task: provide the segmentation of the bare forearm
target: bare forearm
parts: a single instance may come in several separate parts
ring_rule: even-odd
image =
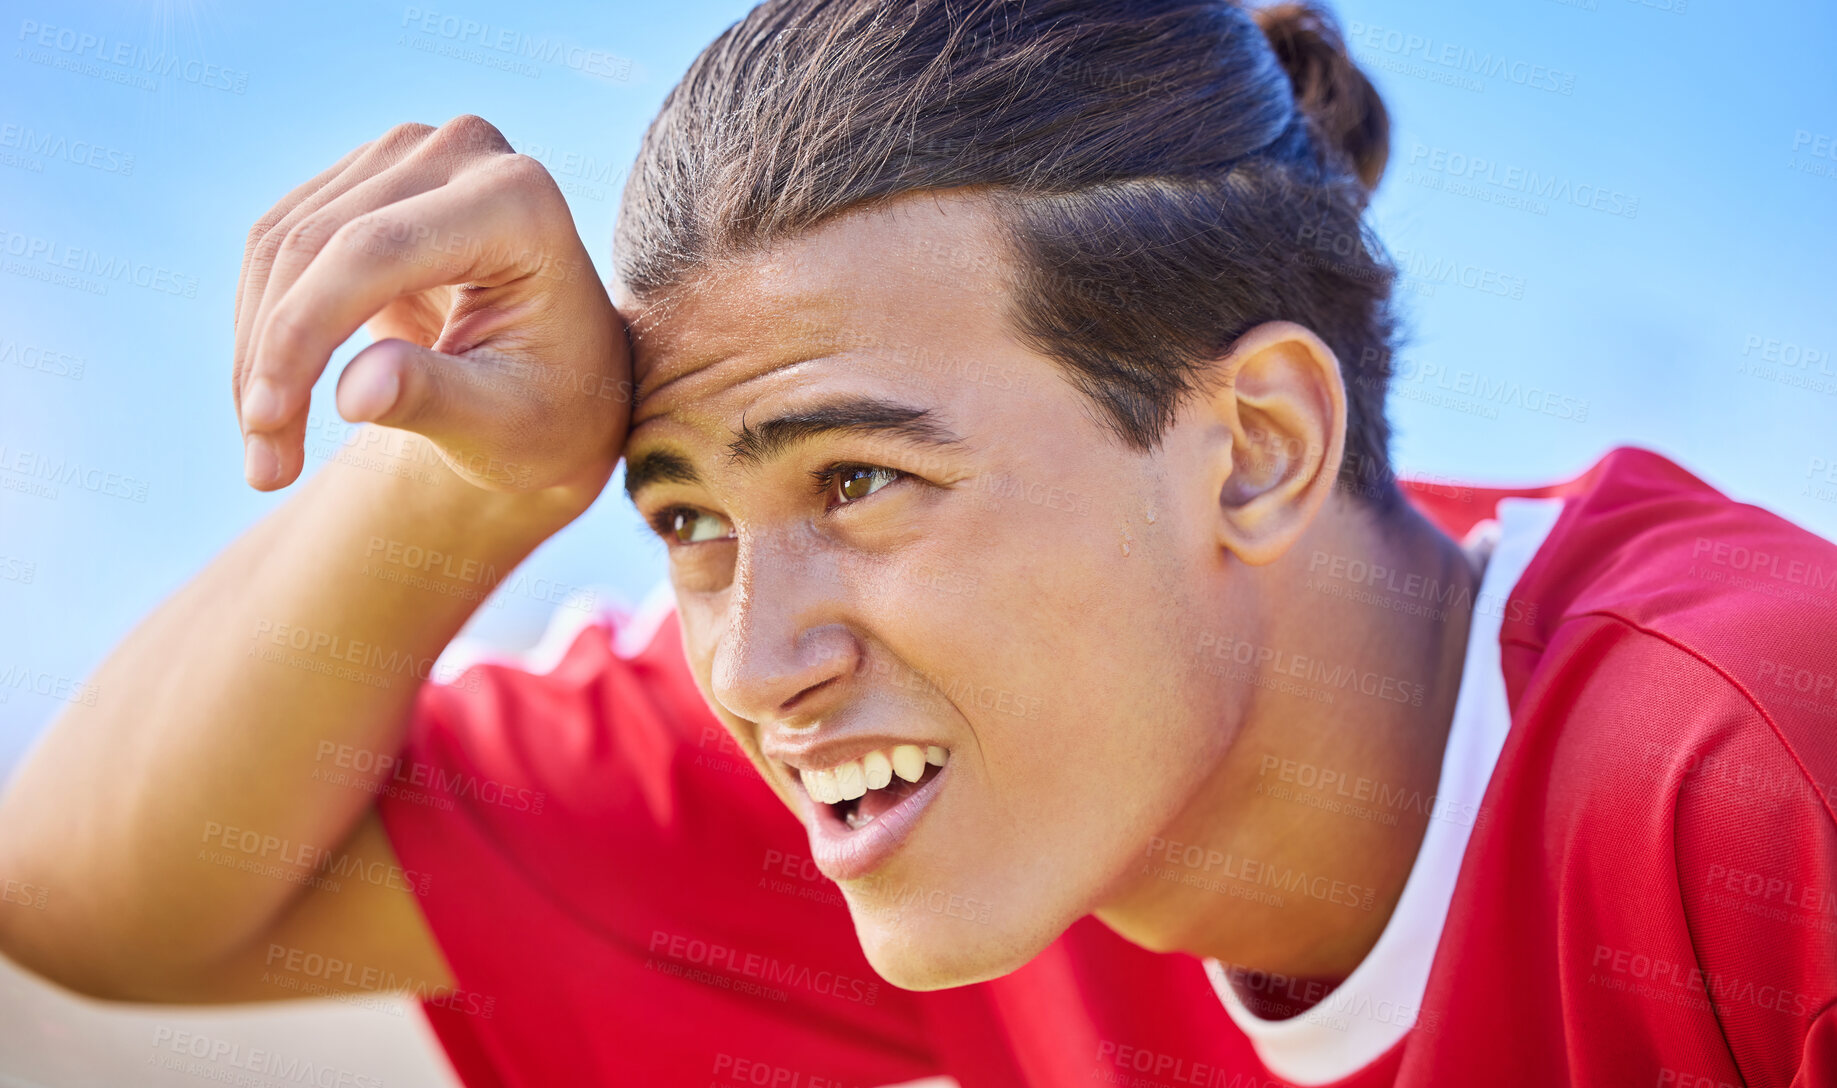
[[[75,706],[55,724],[0,801],[0,877],[44,889],[58,909],[0,912],[0,951],[69,986],[102,996],[193,1000],[247,997],[246,954],[265,934],[285,931],[367,956],[390,949],[388,966],[419,978],[444,969],[412,901],[334,888],[312,875],[329,862],[392,857],[370,805],[436,657],[497,580],[592,501],[611,474],[627,429],[631,368],[625,325],[597,277],[555,181],[481,118],[464,116],[439,127],[399,125],[283,197],[250,230],[237,297],[233,382],[248,482],[267,491],[291,485],[303,470],[311,393],[336,348],[366,323],[374,339],[341,372],[334,398],[344,419],[380,424],[134,631],[93,677],[94,705]]]
[[[415,694],[439,653],[496,582],[584,505],[584,496],[549,493],[516,497],[485,492],[452,476],[410,435],[390,431],[391,446],[408,452],[366,467],[334,462],[288,504],[237,542],[126,639],[94,677],[95,705],[73,707],[54,725],[0,801],[0,874],[49,889],[64,906],[60,911],[11,912],[5,949],[30,965],[65,977],[124,970],[169,971],[222,954],[261,930],[303,886],[299,881],[340,848],[369,805],[401,741]]]

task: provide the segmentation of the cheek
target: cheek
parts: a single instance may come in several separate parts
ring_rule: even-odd
[[[685,597],[705,597],[720,593],[730,585],[733,579],[736,548],[732,542],[705,541],[691,546],[678,546],[669,553],[668,563],[670,580],[681,609]]]
[[[987,627],[958,642],[958,659],[974,665],[986,688],[1007,692],[1023,713],[1007,714],[981,709],[971,719],[1002,808],[1013,820],[1076,851],[1086,839],[1095,865],[1113,865],[1134,839],[1153,834],[1184,806],[1220,757],[1219,730],[1207,686],[1185,635],[1189,622],[1170,580],[1139,553],[1125,560],[1118,547],[1112,559],[1091,548],[1085,562],[1028,571],[1025,591],[1010,606],[990,612]]]
[[[711,707],[720,708],[720,703],[714,696],[712,682],[715,657],[727,620],[723,601],[715,598],[720,595],[687,593],[679,586],[677,590],[677,612],[682,648],[699,693]]]

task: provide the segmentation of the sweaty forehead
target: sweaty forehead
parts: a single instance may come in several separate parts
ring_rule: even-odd
[[[1008,266],[995,219],[984,201],[964,194],[910,194],[878,207],[851,212],[759,252],[715,262],[675,287],[643,301],[621,296],[618,303],[631,324],[637,397],[632,424],[672,411],[684,397],[734,387],[801,361],[849,352],[923,357],[967,338],[1007,338]]]

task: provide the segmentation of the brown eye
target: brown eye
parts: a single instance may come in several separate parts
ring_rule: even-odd
[[[848,466],[836,470],[833,496],[838,503],[846,503],[867,497],[898,478],[900,474],[897,470],[870,466]]]
[[[680,544],[698,543],[730,536],[733,532],[724,519],[706,512],[685,507],[666,513],[665,520],[667,534],[673,542]]]

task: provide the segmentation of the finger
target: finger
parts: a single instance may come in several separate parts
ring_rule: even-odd
[[[258,355],[261,335],[272,300],[280,297],[335,233],[354,217],[447,183],[459,169],[481,158],[508,154],[511,148],[496,128],[474,115],[454,119],[436,130],[423,125],[404,125],[392,130],[342,175],[294,208],[258,248],[251,262],[260,278],[260,290],[245,293],[240,323],[246,330],[239,364],[241,387],[246,392],[250,362]]]
[[[335,349],[372,315],[396,298],[448,283],[502,282],[517,278],[523,266],[540,266],[544,251],[537,239],[545,215],[531,206],[540,200],[515,168],[498,171],[491,188],[450,184],[350,220],[264,315],[252,356],[243,416],[246,433],[277,440],[278,487],[296,477],[304,455],[298,443],[285,437],[306,413],[312,387]]]
[[[258,315],[271,269],[281,245],[300,221],[378,173],[401,161],[413,148],[435,130],[426,125],[410,124],[395,126],[380,139],[362,146],[342,160],[342,170],[336,167],[297,189],[276,207],[251,232],[238,287],[233,366],[234,395],[240,413],[248,363]]]
[[[244,259],[253,269],[251,284],[261,289],[245,292],[238,310],[238,331],[247,326],[247,339],[239,339],[240,365],[252,355],[252,340],[259,336],[265,299],[284,289],[343,222],[358,213],[444,182],[466,164],[482,155],[509,154],[511,146],[493,125],[474,115],[462,115],[435,129],[423,124],[400,124],[378,139],[342,174],[294,206]],[[378,178],[417,179],[425,184],[394,186]],[[371,202],[350,199],[361,189]]]
[[[234,313],[240,313],[244,285],[248,277],[251,256],[260,240],[303,201],[340,174],[372,144],[367,142],[348,153],[335,164],[292,190],[270,208],[251,228],[247,236],[235,299]]]
[[[453,356],[399,338],[376,342],[359,353],[340,375],[335,399],[341,416],[353,423],[367,422],[410,431],[432,440],[451,466],[478,485],[501,490],[526,490],[536,481],[536,465],[526,457],[511,463],[487,452],[509,447],[510,436],[542,428],[546,412],[533,390],[532,364]]]
[[[266,434],[253,434],[245,436],[244,480],[257,490],[272,491],[284,486],[298,477],[303,461],[306,418],[302,416]],[[290,465],[286,451],[298,451]],[[259,398],[263,393],[258,389],[252,396]],[[244,396],[245,407],[252,397]]]
[[[253,376],[254,360],[260,357],[263,328],[275,305],[342,227],[359,217],[434,189],[449,181],[445,171],[435,172],[402,164],[359,178],[343,191],[293,222],[267,259],[259,292],[251,291],[245,301],[246,314],[242,364],[242,390],[247,395]],[[250,419],[246,409],[240,413],[244,431],[268,429],[269,424]],[[291,406],[276,408],[282,418],[291,414]]]
[[[500,368],[429,349],[405,340],[389,339],[367,346],[346,366],[337,383],[336,403],[341,416],[352,423],[373,423],[411,431],[449,446],[477,444],[503,429],[508,421],[530,413],[516,402],[527,401],[530,390],[514,380],[516,367]]]

